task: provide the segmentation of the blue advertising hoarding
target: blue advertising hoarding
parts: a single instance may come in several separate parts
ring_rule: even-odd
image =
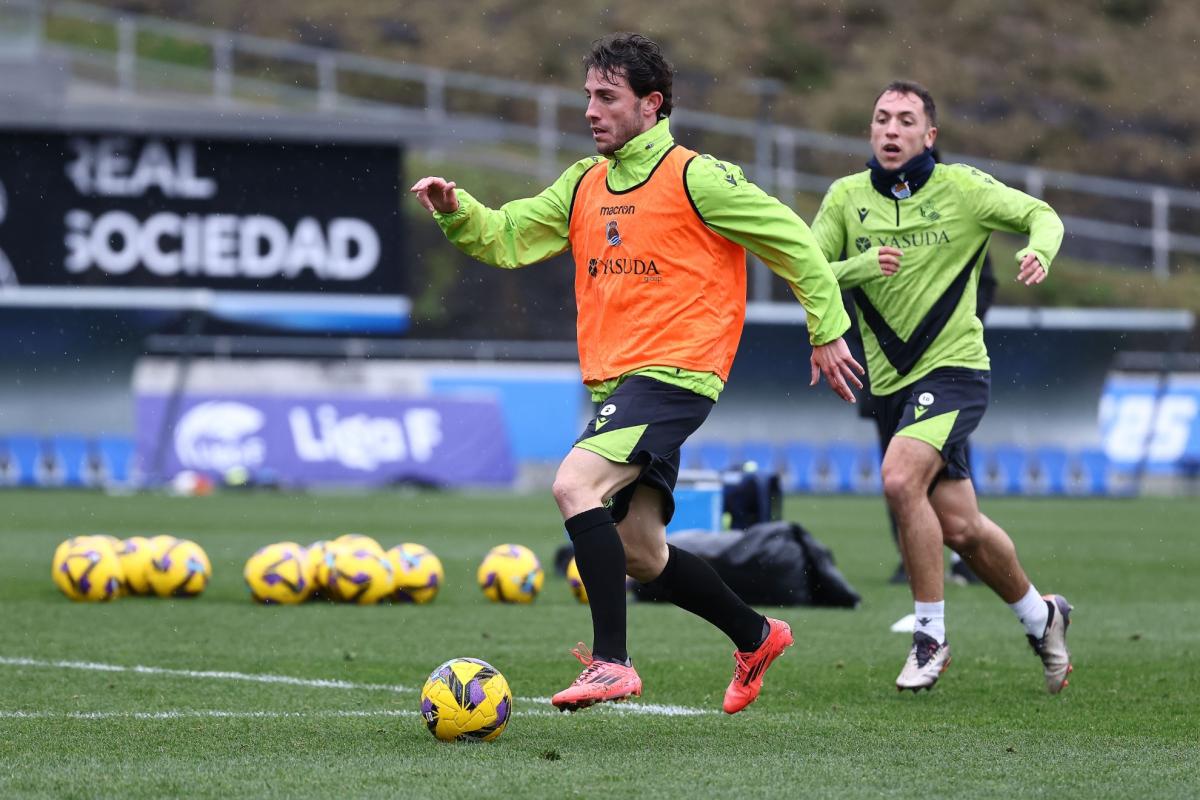
[[[435,397],[388,399],[348,396],[302,396],[188,393],[181,398],[175,418],[162,436],[170,402],[166,394],[139,394],[136,403],[138,457],[144,466],[157,465],[161,476],[170,476],[187,469],[220,477],[232,469],[244,469],[252,476],[267,476],[286,486],[349,485],[369,487],[408,482],[446,486],[483,485],[507,486],[516,478],[516,467],[498,403],[491,400]]]
[[[1108,375],[1101,400],[1099,419],[1104,453],[1117,468],[1133,469],[1143,465],[1152,474],[1173,474],[1200,467],[1200,373],[1176,373],[1163,377],[1155,374],[1115,372]]]

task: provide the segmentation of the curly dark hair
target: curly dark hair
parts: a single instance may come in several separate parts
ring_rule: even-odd
[[[877,104],[880,97],[889,92],[896,92],[902,94],[913,94],[922,101],[925,113],[930,126],[937,127],[937,118],[935,102],[929,90],[918,82],[910,80],[894,80],[886,86],[878,95],[875,102]]]
[[[606,80],[615,83],[624,76],[637,97],[642,98],[655,91],[662,93],[663,101],[657,115],[661,119],[669,117],[673,108],[672,87],[674,68],[666,59],[657,43],[638,34],[622,32],[611,34],[593,42],[591,50],[583,60],[585,74],[594,69]]]

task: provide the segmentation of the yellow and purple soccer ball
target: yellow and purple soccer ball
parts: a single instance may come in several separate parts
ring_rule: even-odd
[[[326,555],[331,542],[327,540],[319,540],[310,544],[305,550],[306,569],[313,576],[314,586],[310,598],[325,597],[324,591],[328,577],[328,567],[326,561]]]
[[[147,571],[152,555],[152,546],[149,538],[138,536],[134,536],[121,541],[116,550],[117,555],[122,565],[123,577],[123,587],[126,594],[135,595],[146,595],[151,593],[148,581]]]
[[[399,602],[427,603],[433,600],[444,581],[444,568],[439,558],[431,551],[422,545],[413,543],[403,543],[388,550],[386,554],[393,568],[394,578],[393,599]]]
[[[385,551],[381,544],[374,538],[363,534],[351,533],[342,535],[333,540],[333,544],[344,545],[352,545],[361,548],[365,548],[374,550],[382,554]]]
[[[73,601],[110,601],[120,596],[123,575],[120,559],[108,538],[97,536],[81,536],[66,540],[56,548],[52,561],[52,580],[65,595]]]
[[[568,585],[573,595],[580,603],[585,604],[589,603],[586,588],[579,573],[575,558],[571,558],[566,568],[565,575]]]
[[[376,603],[392,594],[394,586],[393,570],[390,561],[383,551],[361,543],[357,544],[332,542],[326,550],[324,571],[325,579],[323,590],[328,597],[334,601],[367,605]]]
[[[505,677],[487,662],[471,658],[456,658],[442,664],[431,673],[421,690],[420,713],[429,731],[438,739],[446,742],[467,740],[492,741],[503,733],[511,717],[513,704],[511,691]]]
[[[156,537],[152,540],[152,554],[146,573],[148,585],[153,594],[162,597],[190,598],[200,595],[208,585],[212,573],[211,564],[205,551],[196,543],[190,540],[167,537]],[[161,546],[153,547],[155,541]]]
[[[477,580],[486,597],[494,602],[511,603],[531,603],[541,590],[544,580],[544,572],[535,554],[525,546],[513,544],[503,544],[492,548],[484,558],[477,571]]]
[[[297,604],[306,600],[313,590],[313,579],[304,547],[294,542],[283,542],[268,545],[258,550],[247,560],[242,574],[254,601],[265,604]]]

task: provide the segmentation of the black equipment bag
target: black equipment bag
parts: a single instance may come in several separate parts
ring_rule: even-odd
[[[759,523],[745,531],[711,532],[684,532],[667,537],[671,544],[700,556],[711,564],[725,583],[745,602],[752,605],[804,605],[855,608],[862,598],[848,583],[836,566],[831,551],[799,524],[785,521]],[[649,585],[636,583],[633,594],[640,601],[660,601],[664,599]]]

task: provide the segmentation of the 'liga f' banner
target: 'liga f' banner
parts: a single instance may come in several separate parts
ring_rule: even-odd
[[[302,396],[186,394],[175,408],[167,395],[142,393],[136,397],[137,449],[143,469],[168,477],[182,470],[194,470],[219,477],[236,468],[245,470],[253,480],[268,476],[288,486],[342,485],[376,487],[407,481],[445,486],[510,485],[516,476],[516,467],[499,404],[492,398],[467,399],[443,397],[385,399],[351,396],[307,397]],[[164,439],[164,416],[175,411]]]
[[[5,131],[0,132],[0,285],[55,287],[203,287],[217,290],[401,295],[399,194],[400,150],[396,145],[315,144],[107,134]]]

